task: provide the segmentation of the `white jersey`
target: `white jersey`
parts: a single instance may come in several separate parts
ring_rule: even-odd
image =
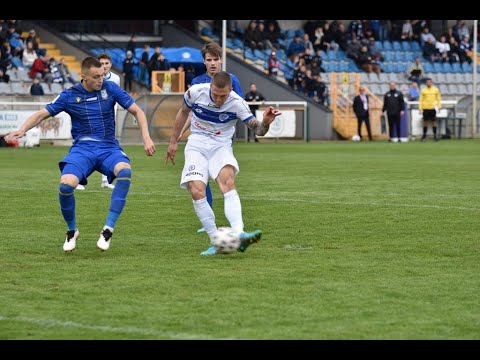
[[[116,74],[110,71],[107,75],[104,76],[104,80],[107,81],[111,81],[115,82],[118,86],[122,86],[120,84],[120,77]]]
[[[219,108],[215,104],[210,95],[210,83],[194,84],[184,93],[184,100],[186,104],[192,111],[192,116],[189,139],[202,140],[206,137],[221,142],[231,142],[232,138],[234,134],[236,121],[239,120],[246,122],[254,117],[246,101],[235,92],[231,91],[228,98],[224,104]]]
[[[104,80],[107,81],[111,81],[115,83],[119,86],[120,86],[120,77],[116,74],[110,71],[107,75],[104,76]],[[115,117],[116,118],[118,107],[118,103],[116,103],[114,107],[114,111]]]

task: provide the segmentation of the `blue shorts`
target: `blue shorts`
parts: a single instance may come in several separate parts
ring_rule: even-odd
[[[115,166],[120,162],[124,162],[130,164],[130,160],[117,142],[79,141],[72,146],[69,152],[59,163],[59,167],[62,175],[69,174],[73,174],[79,178],[80,184],[85,185],[88,183],[87,178],[96,170],[107,176],[110,184],[116,177],[114,173]]]

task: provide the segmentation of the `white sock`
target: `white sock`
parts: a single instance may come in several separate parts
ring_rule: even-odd
[[[206,231],[210,238],[217,230],[214,213],[212,209],[208,203],[206,197],[199,200],[193,200],[194,209],[198,217]]]
[[[101,180],[103,184],[104,182],[108,183],[108,177],[107,176],[102,174],[102,180]]]
[[[225,215],[229,222],[233,230],[239,232],[243,232],[244,226],[242,215],[242,209],[240,199],[237,191],[234,189],[223,194],[224,198],[224,209]]]

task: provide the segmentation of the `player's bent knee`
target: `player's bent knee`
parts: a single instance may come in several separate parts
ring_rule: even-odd
[[[63,195],[70,195],[74,193],[75,187],[69,184],[65,183],[60,183],[59,186],[59,193]]]
[[[130,164],[123,162],[121,162],[116,164],[114,169],[114,173],[117,174],[122,170],[125,169],[130,169],[131,171],[131,167]],[[117,176],[118,178],[118,175]]]
[[[127,179],[131,179],[132,175],[132,171],[131,168],[124,168],[120,170],[117,175],[117,182],[118,180]]]
[[[60,182],[62,184],[67,184],[75,188],[79,183],[79,181],[78,177],[72,174],[61,175]]]

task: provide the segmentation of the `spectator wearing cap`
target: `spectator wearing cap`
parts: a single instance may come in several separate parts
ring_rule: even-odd
[[[21,59],[25,46],[23,42],[20,38],[19,32],[13,31],[10,35],[9,39],[12,50],[12,55]]]
[[[273,77],[277,77],[280,69],[280,62],[277,58],[276,52],[274,51],[271,52],[268,62],[269,74],[269,75]]]
[[[134,78],[134,70],[135,62],[133,58],[133,54],[131,50],[126,51],[126,57],[123,62],[123,66],[124,86],[124,90],[128,92],[132,92],[132,82]]]

